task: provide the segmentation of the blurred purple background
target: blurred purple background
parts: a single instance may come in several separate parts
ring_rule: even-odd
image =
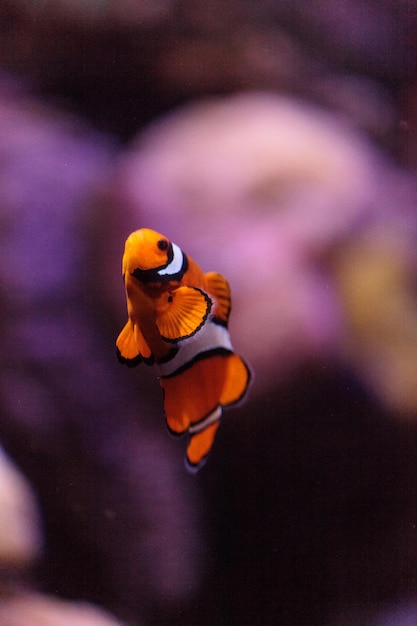
[[[4,470],[0,467],[0,529],[16,527],[14,552],[0,546],[0,626],[14,624],[157,625],[407,626],[417,621],[417,320],[416,273],[417,3],[410,1],[245,2],[66,0],[55,2],[0,1],[0,326],[0,443],[5,452]],[[236,348],[252,366],[256,379],[246,405],[226,413],[208,464],[195,478],[186,474],[182,460],[185,443],[167,437],[156,371],[144,366],[130,371],[116,363],[114,341],[126,318],[119,262],[128,232],[143,226],[157,229],[175,241],[205,269],[221,271],[230,280],[233,296],[231,335]]]

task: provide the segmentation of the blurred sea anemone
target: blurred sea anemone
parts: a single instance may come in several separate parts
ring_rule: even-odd
[[[417,404],[408,393],[409,386],[417,386],[417,347],[411,342],[395,343],[392,335],[390,350],[385,350],[386,371],[401,376],[401,361],[407,360],[407,378],[401,391],[399,385],[386,386],[386,376],[368,353],[382,348],[384,330],[378,326],[382,311],[389,307],[406,307],[391,324],[399,329],[407,317],[416,325],[414,298],[408,279],[406,297],[398,299],[399,286],[376,292],[349,292],[345,282],[352,280],[360,291],[360,271],[375,261],[373,239],[381,243],[380,231],[385,232],[387,254],[378,271],[392,273],[390,258],[399,273],[413,273],[415,258],[409,253],[416,226],[414,178],[390,162],[372,143],[345,118],[291,99],[267,93],[244,94],[208,99],[186,106],[158,121],[138,136],[120,165],[117,187],[120,197],[138,223],[162,230],[191,253],[206,270],[215,269],[225,274],[232,284],[234,308],[231,321],[232,335],[239,351],[251,361],[257,374],[256,389],[269,388],[303,361],[313,358],[335,358],[349,361],[377,397],[400,409],[417,408]],[[352,279],[339,266],[347,254],[355,255],[354,243],[359,239],[370,243],[361,247],[358,276]],[[367,332],[355,322],[352,299],[368,302],[374,313]]]

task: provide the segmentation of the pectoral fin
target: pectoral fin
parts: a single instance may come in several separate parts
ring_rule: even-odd
[[[153,362],[153,355],[142,334],[139,328],[129,319],[116,340],[117,354],[119,361],[131,367],[138,365],[143,360],[149,363]]]
[[[173,342],[190,337],[196,333],[205,323],[211,310],[212,302],[208,295],[199,288],[183,286],[170,293],[167,298],[166,306],[158,313],[156,321],[161,337],[166,340]]]

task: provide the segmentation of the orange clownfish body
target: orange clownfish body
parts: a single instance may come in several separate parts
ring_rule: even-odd
[[[186,256],[179,247],[157,232],[147,229],[141,229],[132,233],[126,241],[122,264],[127,299],[128,319],[116,342],[119,360],[131,367],[143,361],[149,364],[156,363],[159,368],[167,425],[171,433],[180,435],[188,432],[190,439],[187,450],[186,465],[193,473],[202,466],[212,446],[222,413],[222,407],[236,403],[245,395],[250,379],[249,369],[242,359],[234,353],[227,328],[231,304],[229,283],[219,274],[214,272],[205,274],[192,259]]]

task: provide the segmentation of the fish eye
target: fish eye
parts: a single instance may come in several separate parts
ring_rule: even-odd
[[[163,239],[162,239],[157,242],[157,247],[162,251],[164,251],[168,249],[169,245],[167,240]]]

